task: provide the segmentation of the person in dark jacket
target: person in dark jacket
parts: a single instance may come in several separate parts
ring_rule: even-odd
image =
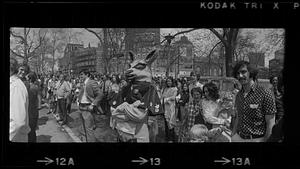
[[[284,122],[284,110],[283,97],[284,91],[283,80],[280,76],[278,79],[278,83],[277,85],[278,89],[282,96],[280,98],[276,97],[278,98],[275,97],[275,101],[276,105],[277,113],[278,116],[277,116],[275,124],[272,129],[272,133],[267,142],[282,142],[284,138],[283,124]]]
[[[41,102],[41,97],[39,88],[37,84],[37,77],[35,73],[33,72],[32,72],[27,75],[27,78],[29,82],[29,88],[28,92],[29,100],[28,112],[29,116],[29,125],[31,129],[31,130],[28,134],[28,142],[35,142],[37,141],[36,130],[38,121],[40,104]]]
[[[80,132],[82,133],[84,132],[86,142],[97,142],[97,139],[94,133],[94,129],[95,130],[97,126],[96,125],[95,114],[99,113],[100,110],[100,114],[104,114],[103,111],[100,106],[100,103],[103,98],[103,94],[98,85],[96,81],[89,78],[91,73],[87,70],[82,70],[80,73],[80,77],[83,82],[83,86],[80,91],[79,94],[78,98],[79,102],[79,108],[83,122],[81,126],[80,127]],[[107,118],[103,119],[101,119],[105,121]]]

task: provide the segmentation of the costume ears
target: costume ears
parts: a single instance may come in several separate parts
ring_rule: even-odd
[[[145,59],[145,62],[148,64],[146,65],[151,65],[155,59],[156,59],[158,55],[155,55],[156,49],[153,50],[149,53]]]

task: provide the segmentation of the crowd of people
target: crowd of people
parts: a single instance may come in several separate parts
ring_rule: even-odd
[[[208,82],[204,84],[200,83],[201,76],[192,72],[189,77],[178,78],[154,76],[152,80],[155,85],[160,101],[163,106],[164,132],[164,142],[224,142],[228,141],[235,142],[251,142],[282,141],[283,137],[282,127],[282,121],[284,113],[283,104],[283,85],[281,76],[271,77],[269,82],[273,85],[271,89],[267,89],[260,86],[257,81],[257,71],[247,62],[239,62],[234,69],[234,77],[239,81],[240,85],[236,84],[234,88],[229,95],[220,95],[219,87],[214,82]],[[85,134],[85,141],[90,142],[98,141],[93,132],[96,127],[94,114],[100,114],[104,115],[109,119],[111,115],[111,104],[109,101],[113,94],[118,93],[126,86],[128,82],[124,74],[103,75],[83,70],[77,75],[65,74],[61,72],[49,75],[38,75],[30,70],[28,65],[19,65],[16,60],[11,58],[10,61],[10,140],[17,142],[36,142],[36,131],[39,114],[39,111],[43,105],[48,105],[49,110],[48,114],[53,114],[60,125],[68,125],[68,116],[71,112],[71,104],[76,103],[80,112],[83,121],[82,130]],[[157,142],[158,127],[155,128],[154,134],[150,136],[150,142]]]

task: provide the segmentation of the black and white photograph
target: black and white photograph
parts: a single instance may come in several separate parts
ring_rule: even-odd
[[[284,90],[283,81],[283,75],[285,52],[285,28],[279,28],[40,28],[10,27],[10,118],[9,139],[13,142],[56,143],[61,142],[74,143],[99,142],[120,143],[124,142],[137,143],[175,143],[238,142],[281,142],[285,139],[282,127],[284,114],[283,101]]]
[[[1,130],[1,168],[49,168],[64,167],[87,168],[189,168],[224,168],[237,167],[260,168],[299,168],[297,152],[300,146],[298,136],[298,106],[299,86],[298,79],[299,27],[298,22],[300,6],[298,1],[276,2],[262,1],[200,1],[168,2],[164,0],[157,2],[124,2],[103,0],[99,2],[79,2],[5,1],[2,8],[3,20],[3,48],[1,66],[4,81],[1,92],[2,101]],[[11,83],[5,82],[9,78]]]

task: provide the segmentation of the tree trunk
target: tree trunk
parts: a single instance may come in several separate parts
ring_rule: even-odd
[[[23,62],[24,64],[28,64],[28,60],[27,47],[28,49],[27,41],[26,28],[24,28],[24,58]]]
[[[214,29],[210,29],[222,42],[225,47],[225,65],[226,69],[225,69],[227,78],[232,76],[232,68],[233,68],[232,64],[233,56],[236,44],[237,36],[239,32],[239,29],[234,28],[226,29],[224,27],[224,34],[223,36]]]
[[[52,53],[52,57],[53,55],[52,59],[53,63],[52,64],[52,74],[54,74],[54,70],[55,60],[55,48]]]
[[[226,75],[227,77],[231,77],[232,76],[232,72],[233,66],[232,68],[233,53],[233,48],[231,45],[225,48],[225,56],[226,60],[225,58]]]
[[[209,71],[209,76],[211,76],[211,56],[209,54],[208,58],[209,57],[208,69]]]

